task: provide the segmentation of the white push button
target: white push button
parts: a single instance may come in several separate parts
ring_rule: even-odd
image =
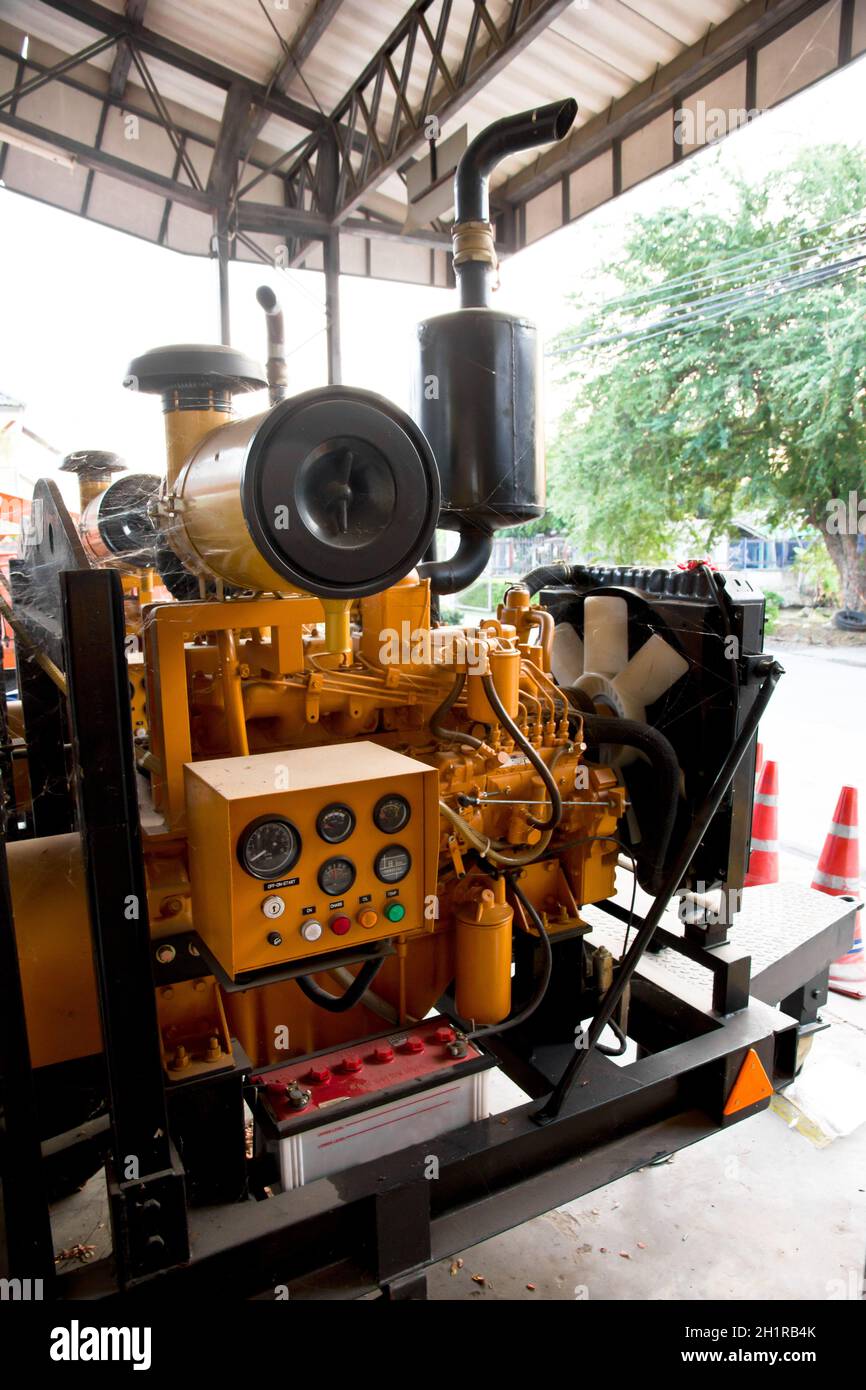
[[[266,918],[273,919],[281,917],[285,910],[285,902],[280,896],[273,895],[265,898],[262,902],[261,909]]]
[[[300,929],[300,933],[303,939],[309,942],[314,942],[319,940],[323,933],[323,928],[321,924],[314,920],[310,920],[303,923]]]

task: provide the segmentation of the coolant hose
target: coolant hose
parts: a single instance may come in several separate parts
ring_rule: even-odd
[[[635,857],[642,871],[641,883],[650,893],[656,893],[662,881],[665,862],[675,825],[679,801],[680,769],[676,753],[668,739],[656,729],[639,721],[586,713],[581,710],[585,740],[589,743],[629,746],[646,755],[658,779],[658,793],[659,813],[648,826],[641,825],[642,842],[634,848]]]
[[[481,678],[486,697],[498,721],[525,755],[540,777],[546,788],[551,802],[550,814],[546,820],[541,820],[531,815],[527,818],[535,828],[553,831],[562,819],[562,800],[556,781],[550,770],[531,743],[524,735],[505,709],[501,701],[492,677],[489,673]]]
[[[521,584],[528,589],[531,598],[545,587],[558,587],[571,585],[574,567],[564,563],[558,563],[536,568],[520,580]]]

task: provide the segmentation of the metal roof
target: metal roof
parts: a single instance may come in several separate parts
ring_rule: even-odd
[[[431,126],[439,144],[465,125],[470,138],[491,121],[515,111],[570,95],[580,108],[571,136],[554,148],[517,155],[497,168],[491,187],[499,247],[507,255],[686,156],[719,131],[698,122],[677,128],[678,114],[706,108],[758,113],[831,72],[866,50],[866,0],[470,0],[144,0],[0,0],[0,137],[0,175],[8,188],[177,250],[321,268],[327,247],[343,272],[440,285],[450,283],[448,214],[420,228],[410,225],[405,172],[428,151]]]

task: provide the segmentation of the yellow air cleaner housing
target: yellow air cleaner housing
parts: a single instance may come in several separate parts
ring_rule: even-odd
[[[283,401],[270,410],[244,420],[228,419],[233,391],[253,389],[265,384],[260,367],[229,348],[181,347],[154,350],[131,362],[127,379],[139,389],[161,393],[165,410],[169,464],[161,511],[166,542],[188,571],[214,576],[235,588],[257,591],[302,591],[328,600],[373,594],[400,580],[423,557],[435,529],[440,500],[438,474],[429,446],[417,425],[398,407],[371,392],[345,387],[323,387]]]

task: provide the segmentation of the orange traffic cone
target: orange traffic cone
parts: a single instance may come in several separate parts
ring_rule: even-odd
[[[751,849],[748,871],[745,878],[745,887],[776,883],[779,879],[778,806],[778,767],[776,762],[769,760],[763,763],[757,790],[754,800]]]
[[[755,777],[755,784],[757,785],[762,771],[764,760],[764,755],[763,744],[757,741],[756,746]]]
[[[860,895],[859,874],[858,812],[856,787],[844,786],[841,791],[830,828],[812,882],[812,887],[831,895]],[[834,991],[856,998],[866,997],[866,964],[864,960],[860,913],[855,918],[854,936],[850,950],[830,966],[829,985]]]

